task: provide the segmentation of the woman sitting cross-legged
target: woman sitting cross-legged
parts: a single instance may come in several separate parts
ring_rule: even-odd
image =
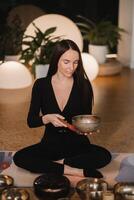
[[[91,143],[86,135],[80,135],[68,129],[63,120],[71,122],[73,116],[84,114],[91,114],[92,112],[93,92],[91,84],[84,71],[80,51],[77,45],[71,40],[65,39],[58,42],[54,49],[49,68],[47,77],[38,79],[35,82],[33,87],[31,101],[27,121],[30,128],[45,126],[45,132],[43,137],[39,143],[27,147],[16,152],[13,159],[17,166],[35,173],[55,173],[61,175],[71,174],[79,176],[100,178],[104,177],[98,169],[107,165],[111,160],[111,155],[109,151],[102,147]]]

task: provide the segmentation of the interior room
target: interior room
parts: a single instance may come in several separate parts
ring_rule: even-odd
[[[101,184],[104,180],[110,187],[106,190],[111,191],[112,199],[116,198],[117,192],[121,200],[124,199],[134,198],[133,188],[134,182],[133,170],[134,168],[134,122],[134,108],[133,104],[134,100],[134,56],[133,52],[134,48],[134,0],[105,1],[93,0],[78,1],[80,2],[61,0],[57,1],[41,0],[23,0],[19,1],[15,0],[9,0],[7,1],[1,0],[0,5],[0,101],[0,175],[10,175],[14,180],[14,186],[11,188],[26,188],[29,194],[25,199],[28,199],[30,194],[30,199],[40,199],[33,193],[33,183],[40,174],[33,174],[17,167],[12,161],[12,157],[16,151],[26,147],[40,142],[44,134],[44,126],[33,128],[29,128],[27,124],[27,119],[31,98],[33,86],[36,80],[47,76],[47,72],[44,69],[48,71],[49,65],[46,60],[44,62],[40,62],[36,53],[31,51],[31,57],[28,57],[25,44],[30,49],[31,45],[30,41],[37,39],[39,31],[43,36],[49,28],[53,28],[52,33],[53,34],[52,41],[61,37],[63,39],[72,39],[78,46],[80,50],[84,69],[91,83],[93,90],[94,98],[92,114],[100,117],[100,124],[96,131],[91,134],[86,134],[92,144],[101,146],[109,150],[112,155],[112,160],[109,165],[99,170],[104,174],[104,178],[97,184]],[[113,24],[107,28],[107,33],[103,28],[103,40],[102,45],[96,42],[94,46],[106,46],[105,53],[101,58],[97,49],[91,49],[93,45],[92,39],[85,30],[83,34],[81,23],[88,27],[88,31],[92,31],[94,27],[96,28],[99,23],[106,21]],[[68,181],[69,179],[72,188],[79,187],[78,182],[84,179],[79,177],[67,175]],[[123,196],[120,191],[116,191],[116,184],[121,184],[117,187],[121,186],[130,188],[129,197]],[[64,199],[81,199],[80,194],[71,190],[68,195],[63,195]],[[101,188],[101,197],[93,199],[100,199],[109,200],[109,198],[104,196],[106,191]],[[112,34],[111,27],[116,31],[115,40],[108,42]],[[39,47],[43,44],[47,49],[47,40],[43,37]],[[81,182],[82,185],[87,184],[89,187],[94,179],[89,179],[87,183]],[[94,188],[90,188],[90,192],[86,190],[92,200],[91,191]],[[50,195],[49,200],[60,199]],[[99,33],[96,38],[101,35],[101,27]],[[38,64],[39,68],[35,68],[35,64]],[[8,191],[6,195],[12,196]],[[85,35],[88,39],[84,39],[84,33]],[[16,199],[13,195],[11,199]],[[102,55],[103,49],[100,50]]]

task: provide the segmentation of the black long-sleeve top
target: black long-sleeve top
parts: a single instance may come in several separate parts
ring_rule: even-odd
[[[83,87],[85,88],[79,87],[75,77],[71,92],[67,102],[63,110],[64,111],[61,111],[58,105],[53,89],[51,82],[51,77],[47,77],[45,78],[37,79],[35,82],[33,87],[31,100],[30,107],[28,114],[27,122],[30,128],[31,127],[38,127],[44,125],[42,121],[42,116],[46,114],[57,113],[65,117],[65,121],[66,120],[71,123],[72,117],[77,115],[84,114],[91,114],[92,108],[92,88],[89,82],[85,79],[84,82]],[[47,140],[48,142],[48,137],[50,142],[53,140],[54,141],[58,141],[59,139],[59,129],[63,129],[61,128],[57,128],[52,125],[50,123],[46,125],[45,134],[42,140],[43,141]],[[69,140],[73,137],[74,133],[73,135],[71,132]],[[75,137],[82,137],[75,134],[76,135]],[[85,91],[83,96],[83,90]],[[67,132],[66,134],[64,133],[63,135],[67,135]],[[53,135],[54,139],[51,139]]]

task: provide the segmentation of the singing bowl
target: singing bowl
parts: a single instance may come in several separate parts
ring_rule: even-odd
[[[72,119],[72,124],[81,132],[86,133],[95,132],[97,131],[99,126],[100,126],[100,117],[99,117],[96,115],[76,115],[78,116],[74,116]]]
[[[55,174],[43,174],[35,179],[34,184],[34,191],[37,197],[45,199],[51,199],[51,200],[63,197],[66,197],[69,192],[70,188],[70,182],[68,178],[64,176]]]
[[[115,183],[114,190],[115,196],[120,199],[130,200],[130,199],[134,200],[134,183],[123,182],[122,184],[121,182],[116,184]]]
[[[107,191],[108,185],[109,184],[105,181],[101,179],[93,178],[87,178],[85,179],[84,179],[78,182],[76,186],[76,190],[79,195],[81,199],[98,199],[102,198],[102,193],[105,191]]]
[[[0,192],[4,189],[9,187],[12,186],[13,186],[14,181],[12,177],[7,175],[2,175],[1,173],[0,178]]]
[[[29,198],[29,194],[26,190],[22,189],[13,188],[9,188],[4,190],[3,191],[1,195],[1,200],[28,200]]]

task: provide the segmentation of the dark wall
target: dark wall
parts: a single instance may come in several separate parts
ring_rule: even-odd
[[[76,15],[80,14],[96,22],[100,21],[101,19],[105,19],[109,20],[113,22],[113,24],[118,24],[118,14],[119,0],[0,0],[0,32],[2,29],[3,24],[5,24],[6,16],[7,16],[9,11],[14,7],[23,4],[31,4],[35,5],[39,7],[45,11],[45,13],[55,13],[64,15],[68,17],[74,21],[76,21]],[[84,50],[87,51],[87,45],[85,42],[84,46]]]
[[[119,0],[72,0],[0,0],[0,18],[1,18],[5,17],[9,10],[14,7],[18,5],[25,4],[32,4],[36,5],[40,7],[48,13],[57,13],[62,14],[71,18],[72,19],[74,19],[77,14],[80,14],[92,19],[92,20],[97,21],[106,18],[110,20],[114,23],[117,24],[118,20],[118,10]]]

